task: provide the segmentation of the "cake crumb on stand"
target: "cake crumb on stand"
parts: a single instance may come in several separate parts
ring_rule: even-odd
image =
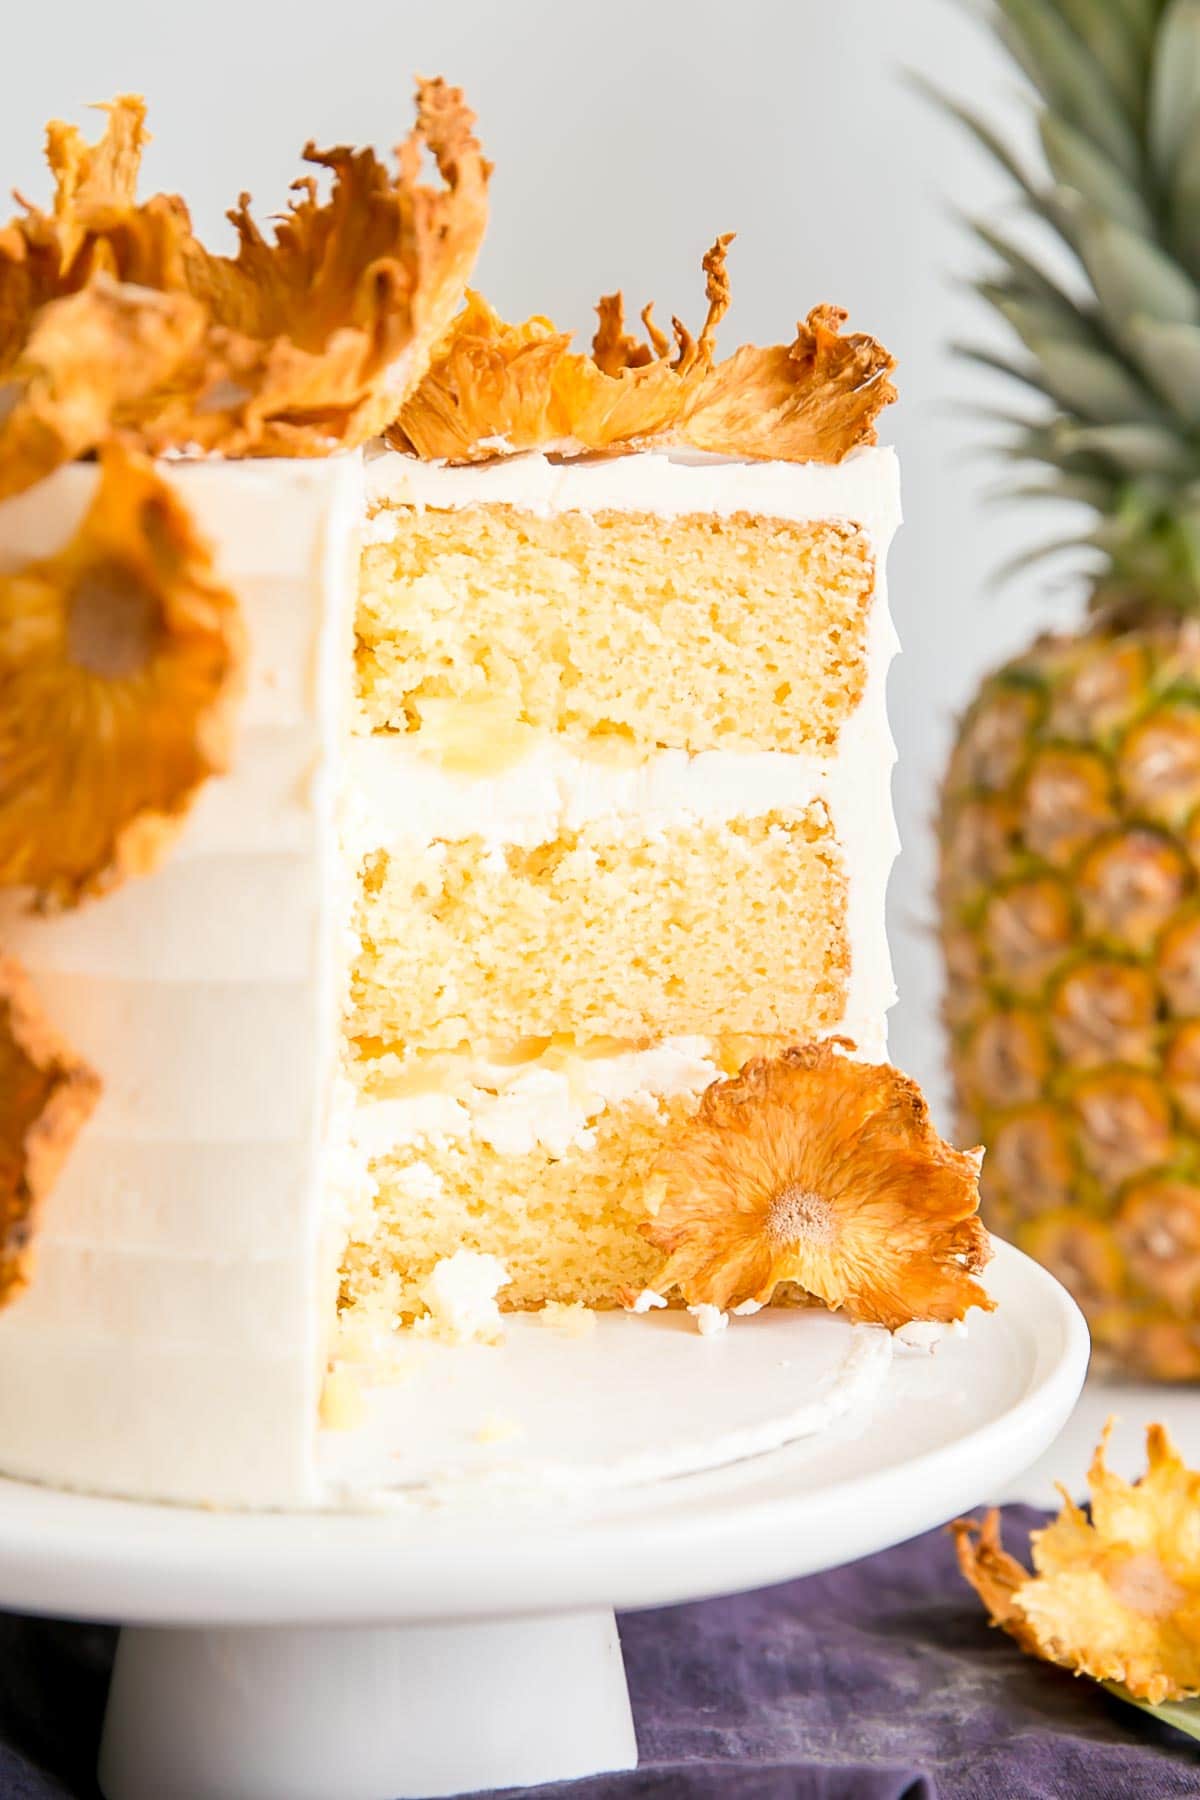
[[[497,1256],[461,1249],[437,1262],[422,1286],[421,1297],[428,1308],[428,1315],[416,1321],[413,1330],[449,1344],[485,1343],[496,1344],[503,1340],[503,1323],[496,1296],[509,1280],[508,1270]]]
[[[494,1413],[488,1415],[475,1433],[475,1442],[482,1446],[490,1446],[517,1441],[525,1437],[525,1429],[517,1419],[508,1414]]]
[[[580,1302],[569,1302],[548,1301],[534,1316],[539,1324],[568,1338],[577,1339],[591,1335],[596,1330],[596,1316],[594,1310]]]
[[[947,1333],[947,1327],[935,1321],[923,1320],[913,1320],[896,1328],[893,1335],[895,1341],[908,1349],[932,1355],[936,1352]]]
[[[320,1422],[323,1427],[330,1430],[345,1431],[356,1429],[365,1422],[368,1410],[366,1398],[358,1378],[352,1371],[336,1365],[327,1370],[322,1389],[320,1403]]]

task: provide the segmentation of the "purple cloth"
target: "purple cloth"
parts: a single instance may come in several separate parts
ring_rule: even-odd
[[[1163,1800],[1200,1794],[1200,1745],[1118,1702],[1093,1685],[1025,1658],[1005,1635],[988,1628],[980,1605],[958,1576],[947,1536],[938,1531],[849,1567],[747,1596],[626,1616],[620,1625],[642,1756],[638,1771],[529,1791],[540,1800],[1080,1800]],[[3,1800],[56,1800],[96,1794],[92,1771],[114,1641],[108,1630],[0,1615],[0,1795]],[[1015,1549],[1041,1514],[1009,1507],[1006,1536]]]

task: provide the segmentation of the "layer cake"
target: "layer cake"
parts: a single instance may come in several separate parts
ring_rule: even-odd
[[[436,81],[418,88],[418,123],[393,172],[366,151],[307,152],[333,179],[327,201],[306,178],[271,244],[240,205],[236,258],[204,250],[178,197],[134,198],[144,109],[128,96],[113,104],[99,145],[52,126],[53,212],[27,208],[0,238],[0,1051],[0,1473],[141,1498],[264,1508],[359,1502],[324,1479],[318,1447],[420,1338],[495,1339],[517,1309],[586,1328],[592,1309],[688,1307],[707,1331],[772,1302],[829,1306],[876,1327],[955,1319],[986,1299],[975,1158],[941,1142],[916,1087],[884,1062],[892,986],[883,907],[894,847],[885,681],[894,647],[883,564],[899,515],[895,457],[874,442],[892,359],[818,307],[789,344],[716,358],[713,334],[728,304],[724,238],[704,258],[708,312],[700,334],[626,336],[617,295],[602,301],[590,356],[541,318],[508,327],[464,284],[483,230],[487,170],[460,95]]]
[[[421,1287],[436,1261],[463,1247],[503,1257],[510,1306],[567,1300],[602,1306],[650,1281],[657,1253],[637,1229],[644,1206],[639,1180],[670,1126],[712,1081],[771,1044],[841,1033],[880,1058],[893,994],[883,912],[894,847],[885,682],[894,645],[882,565],[899,513],[894,455],[863,448],[836,469],[649,454],[556,463],[532,453],[469,468],[438,467],[385,451],[367,459],[368,516],[358,604],[357,727],[349,758],[352,806],[365,850],[348,1023],[362,1143],[376,1189],[343,1265],[343,1326],[419,1315]]]

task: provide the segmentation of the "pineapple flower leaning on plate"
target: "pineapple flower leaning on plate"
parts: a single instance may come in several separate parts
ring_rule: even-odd
[[[1104,1682],[1121,1684],[1131,1698],[1154,1705],[1200,1695],[1200,1473],[1187,1470],[1161,1423],[1147,1429],[1148,1471],[1140,1481],[1129,1484],[1106,1466],[1105,1454],[1113,1421],[1109,1420],[1089,1471],[1090,1517],[1065,1494],[1063,1511],[1048,1527],[1031,1533],[1032,1574],[1003,1549],[995,1509],[981,1523],[961,1518],[953,1526],[960,1568],[982,1599],[992,1619],[1029,1654]]]
[[[703,1095],[697,1113],[669,1139],[650,1178],[643,1234],[666,1258],[651,1286],[663,1296],[676,1289],[688,1306],[750,1311],[778,1296],[843,1310],[852,1319],[896,1329],[916,1320],[955,1323],[974,1305],[989,1311],[995,1305],[976,1277],[991,1257],[990,1240],[978,1217],[979,1152],[954,1150],[934,1129],[920,1088],[893,1067],[856,1061],[850,1041],[836,1038],[749,1060],[736,1076],[715,1082]]]

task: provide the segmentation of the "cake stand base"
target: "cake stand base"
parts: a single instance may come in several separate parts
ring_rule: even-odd
[[[396,1627],[182,1629],[126,1628],[120,1637],[99,1762],[99,1785],[111,1800],[405,1800],[576,1778],[636,1766],[635,1736],[613,1612],[599,1610],[494,1622]]]

